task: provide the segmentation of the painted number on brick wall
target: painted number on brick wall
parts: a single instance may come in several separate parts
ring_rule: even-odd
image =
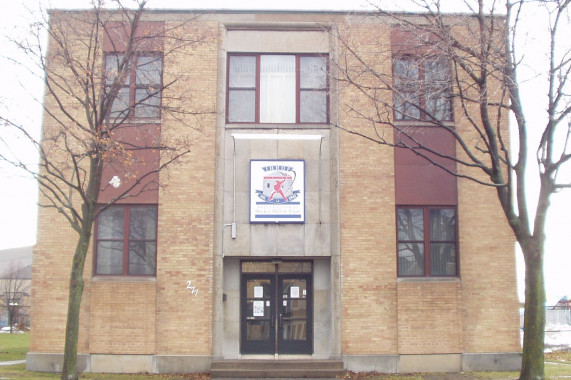
[[[187,287],[195,297],[195,299],[198,295],[199,290],[197,289],[195,285],[192,285],[192,281],[188,280],[190,281],[185,282],[187,283]]]

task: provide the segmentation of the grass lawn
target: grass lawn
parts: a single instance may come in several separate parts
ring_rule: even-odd
[[[367,380],[467,380],[493,379],[504,380],[518,379],[518,372],[478,372],[476,373],[421,374],[399,375],[384,375],[376,373],[347,373],[344,379]],[[29,343],[29,333],[23,334],[0,334],[0,361],[8,361],[25,359]],[[118,375],[87,373],[81,375],[80,379],[101,380],[148,380],[152,379],[171,380],[209,380],[208,374],[174,375],[128,374]],[[571,377],[571,350],[565,351],[556,351],[545,356],[546,379],[563,379]],[[25,364],[9,366],[0,366],[0,379],[25,379],[30,380],[53,379],[59,379],[59,374],[29,372],[25,370]]]
[[[161,380],[185,380],[190,379],[195,380],[208,380],[210,376],[204,375],[200,376],[184,375],[161,375],[139,374],[105,374],[88,373],[80,375],[80,379],[91,380],[150,380],[154,379]],[[30,372],[25,370],[25,365],[21,364],[22,365],[6,366],[0,366],[0,379],[18,379],[35,380],[56,379],[60,379],[60,374],[54,373],[46,373]]]
[[[29,340],[29,333],[25,333],[21,334],[0,334],[0,361],[5,361],[20,360],[25,359],[26,353],[28,352]]]

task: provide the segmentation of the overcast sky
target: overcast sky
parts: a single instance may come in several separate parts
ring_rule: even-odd
[[[1,115],[9,114],[14,119],[26,125],[31,133],[38,136],[41,123],[41,107],[34,99],[42,99],[42,80],[31,80],[24,70],[9,63],[8,57],[18,59],[18,52],[4,37],[25,36],[31,21],[29,10],[36,11],[41,3],[43,7],[76,9],[89,7],[89,0],[17,0],[3,2],[0,14],[0,107]],[[0,163],[0,249],[31,245],[35,244],[37,191],[34,182],[15,174]],[[568,238],[571,233],[571,220],[568,216],[571,206],[571,189],[554,196],[548,222],[548,232],[547,253],[545,266],[548,303],[552,303],[564,295],[571,295],[571,283],[568,272],[571,267],[571,245]],[[148,0],[148,8],[199,9],[257,9],[336,10],[362,10],[371,9],[370,1],[350,0],[212,0],[198,1],[176,0]],[[545,107],[539,94],[545,93],[544,83],[537,79],[535,68],[546,60],[540,49],[546,45],[543,39],[544,29],[536,17],[527,17],[531,22],[526,23],[521,35],[527,52],[529,70],[522,74],[525,106],[528,113],[528,124],[531,130],[540,131],[544,126]],[[375,2],[393,10],[415,10],[397,0]],[[462,10],[462,2],[457,0],[442,1],[446,10],[457,12]],[[20,153],[27,153],[18,141],[10,140],[4,131],[0,130],[0,137],[10,141],[10,148]],[[521,280],[521,255],[517,254],[518,269]],[[519,292],[521,297],[523,288],[520,283]]]

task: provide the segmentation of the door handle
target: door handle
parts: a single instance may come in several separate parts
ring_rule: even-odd
[[[282,328],[283,326],[283,315],[281,312],[279,315],[279,328]]]

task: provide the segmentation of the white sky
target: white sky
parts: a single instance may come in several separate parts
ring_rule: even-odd
[[[25,124],[31,133],[38,135],[41,123],[41,106],[33,99],[42,97],[42,80],[31,81],[25,71],[10,64],[6,58],[17,58],[18,53],[3,36],[24,36],[31,20],[28,9],[37,10],[40,4],[53,8],[71,8],[76,9],[89,7],[89,0],[21,0],[3,2],[0,14],[0,107],[0,113],[9,115],[20,122]],[[0,249],[34,245],[36,237],[37,193],[35,182],[14,173],[0,164]],[[571,266],[571,245],[568,238],[571,233],[571,220],[568,216],[571,206],[571,189],[554,195],[547,226],[548,232],[545,267],[548,304],[554,303],[564,295],[571,296],[571,282],[568,277]],[[149,0],[147,8],[202,9],[255,9],[336,10],[364,10],[372,8],[369,1],[353,0],[211,0],[196,1],[184,0]],[[544,83],[536,79],[523,82],[523,94],[530,130],[539,131],[543,129],[545,114],[542,96]],[[535,77],[533,68],[545,62],[545,56],[541,50],[545,45],[542,35],[543,30],[538,18],[529,16],[530,22],[525,23],[526,57],[535,59],[529,61],[530,70],[525,73],[525,78]],[[382,5],[387,9],[402,10],[403,4],[397,0],[375,2]],[[461,0],[444,0],[444,10],[460,11]],[[19,142],[10,139],[10,148],[19,154],[30,155]],[[518,263],[519,295],[523,295],[521,254],[517,254]],[[0,137],[9,138],[0,128]],[[0,142],[0,149],[6,148]]]

